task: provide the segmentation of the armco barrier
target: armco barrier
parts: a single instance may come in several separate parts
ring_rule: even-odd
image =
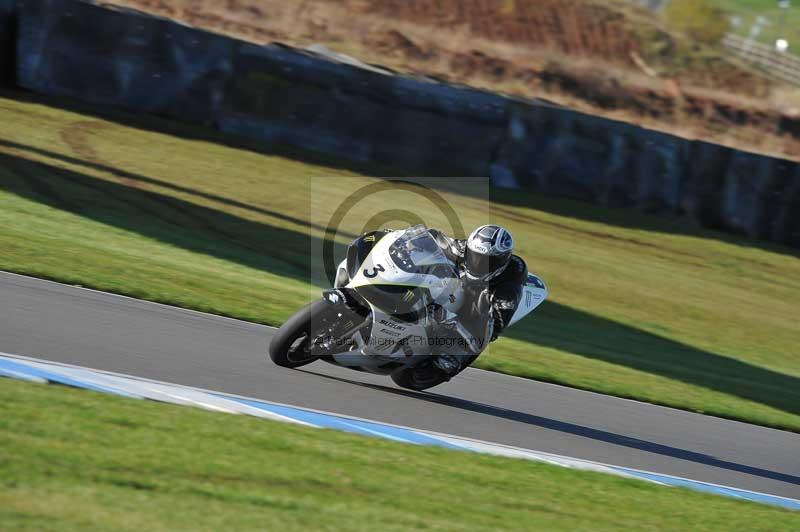
[[[217,126],[221,130],[268,141],[401,168],[407,172],[426,175],[490,175],[496,184],[674,216],[687,215],[704,225],[800,247],[800,164],[747,153],[706,143],[693,141],[532,101],[523,101],[472,89],[401,76],[278,45],[258,46],[183,26],[174,22],[133,12],[103,8],[77,0],[18,0],[17,83],[27,89]]]

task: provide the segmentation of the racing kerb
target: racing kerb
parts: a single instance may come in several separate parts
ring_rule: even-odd
[[[509,446],[349,417],[339,414],[306,409],[250,398],[74,366],[0,353],[0,376],[33,382],[58,384],[136,399],[147,399],[162,402],[202,408],[222,413],[248,415],[276,421],[293,423],[315,428],[328,428],[415,445],[431,445],[459,451],[469,451],[513,458],[539,461],[559,466],[611,474],[669,486],[679,486],[710,493],[778,506],[793,510],[800,510],[800,500],[792,499],[661,474],[599,463]]]

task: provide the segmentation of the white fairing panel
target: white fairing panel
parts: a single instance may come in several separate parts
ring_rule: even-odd
[[[430,354],[430,348],[427,341],[427,334],[424,324],[403,322],[396,320],[373,306],[373,322],[372,333],[368,343],[362,349],[363,354],[402,358],[415,354]],[[406,337],[411,337],[411,341],[404,347],[397,344],[399,340]]]
[[[514,324],[531,312],[546,299],[548,292],[546,286],[539,277],[528,273],[528,277],[524,286],[520,303],[509,324],[509,326]]]
[[[437,300],[446,294],[448,295],[457,289],[459,282],[452,265],[437,248],[438,253],[432,254],[427,257],[415,258],[413,263],[417,266],[428,266],[432,267],[441,265],[444,271],[451,270],[452,276],[446,277],[406,271],[398,267],[388,251],[398,238],[405,235],[406,231],[393,231],[377,242],[348,286],[356,288],[365,285],[382,285],[405,286],[427,288],[433,298]]]
[[[347,259],[343,259],[340,263],[337,269],[337,272],[334,284],[334,288],[340,288],[346,285],[349,279],[349,276],[347,272]]]
[[[454,264],[446,258],[423,225],[414,228],[389,233],[377,242],[347,286],[356,289],[368,285],[408,288],[410,298],[412,289],[425,288],[435,303],[439,302],[447,311],[449,315],[455,315],[464,299],[463,292]],[[415,354],[427,354],[431,351],[428,345],[425,318],[419,324],[400,321],[368,301],[373,313],[373,324],[371,336],[362,350],[363,354],[403,358]],[[426,303],[420,300],[412,310],[424,316]],[[404,244],[410,240],[415,241],[419,247]],[[397,254],[398,247],[408,253],[402,256]],[[397,342],[408,338],[405,348]]]

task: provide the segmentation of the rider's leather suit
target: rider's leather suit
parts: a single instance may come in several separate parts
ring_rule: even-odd
[[[464,252],[467,240],[454,239],[435,229],[429,229],[431,234],[447,257],[456,263],[465,289],[465,302],[459,314],[458,323],[444,323],[437,327],[435,334],[449,336],[456,341],[443,343],[443,351],[435,356],[433,364],[451,378],[472,363],[491,341],[495,340],[509,323],[521,300],[522,290],[527,278],[527,267],[523,259],[516,255],[512,255],[506,267],[492,278],[485,281],[469,281],[464,272]]]

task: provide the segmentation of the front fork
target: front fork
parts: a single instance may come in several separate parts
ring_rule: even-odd
[[[371,324],[371,312],[365,316],[354,308],[353,302],[344,291],[335,288],[322,291],[322,298],[330,304],[330,324],[312,342],[328,354],[338,341],[344,349],[336,349],[335,352],[350,350],[353,344],[352,337],[360,330]]]

